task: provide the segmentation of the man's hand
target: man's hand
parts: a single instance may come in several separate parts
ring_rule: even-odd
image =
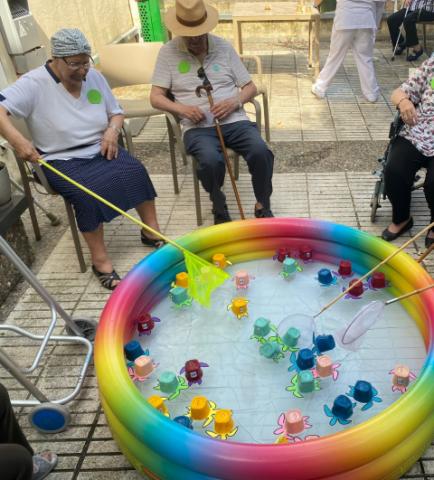
[[[106,159],[111,160],[117,158],[118,152],[118,134],[116,130],[112,128],[108,128],[105,132],[102,139],[101,146],[101,153]]]
[[[16,152],[18,157],[24,160],[28,161],[32,163],[38,163],[38,159],[42,157],[41,156],[30,141],[24,138],[22,138],[19,143],[14,144],[13,147]]]
[[[238,97],[234,97],[236,98],[231,98],[227,99],[214,103],[213,107],[210,110],[214,117],[220,120],[225,118],[233,112],[238,109],[240,105]]]
[[[408,99],[404,99],[400,102],[399,107],[400,115],[402,119],[407,125],[412,126],[416,125],[417,121],[417,114],[416,109],[413,103]]]
[[[180,109],[180,116],[185,119],[187,119],[196,124],[200,122],[205,119],[205,114],[199,107],[195,106],[180,105],[182,104],[179,105]]]

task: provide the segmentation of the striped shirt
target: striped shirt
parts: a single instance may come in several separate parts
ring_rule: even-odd
[[[410,11],[415,11],[423,9],[424,10],[430,12],[434,12],[434,0],[413,0],[409,8]]]
[[[181,124],[183,132],[193,127],[197,128],[213,126],[214,122],[205,93],[199,98],[196,94],[196,88],[202,84],[202,80],[198,76],[197,71],[202,66],[213,87],[212,94],[215,102],[234,97],[238,94],[240,89],[251,81],[251,77],[231,44],[221,38],[208,33],[208,52],[201,66],[197,58],[188,51],[181,37],[177,37],[167,43],[161,48],[156,64],[152,80],[153,85],[170,90],[176,101],[186,105],[199,107],[205,114],[206,118],[197,125],[187,119],[182,119]],[[240,108],[219,123],[226,124],[248,119],[244,109]]]

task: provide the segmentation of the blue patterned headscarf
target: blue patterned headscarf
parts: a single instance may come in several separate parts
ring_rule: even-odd
[[[83,54],[91,55],[91,48],[85,36],[79,29],[73,28],[66,28],[58,31],[51,37],[51,51],[53,57],[65,57]]]

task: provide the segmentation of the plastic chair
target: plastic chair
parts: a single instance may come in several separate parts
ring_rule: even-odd
[[[147,84],[151,84],[152,75],[159,51],[163,44],[159,42],[152,42],[148,43],[131,43],[106,45],[100,48],[99,59],[101,70],[112,88],[116,87]],[[175,149],[177,145],[185,165],[187,160],[182,147],[181,132],[177,121],[173,115],[153,108],[148,99],[132,100],[117,98],[124,111],[126,118],[147,118],[155,116],[164,115],[166,120],[168,133],[172,173],[175,194],[179,194]],[[125,122],[126,140],[130,153],[134,152],[131,133],[128,127],[128,122]]]
[[[266,87],[262,83],[262,66],[260,58],[254,55],[240,55],[241,60],[253,60],[256,66],[258,81],[254,81],[257,86],[258,93],[256,97],[249,102],[254,106],[256,119],[255,121],[260,133],[262,130],[262,111],[261,104],[255,99],[262,96],[263,111],[264,115],[264,122],[265,138],[267,142],[270,142],[270,123],[269,118],[268,95]],[[193,170],[193,179],[197,225],[199,226],[203,224],[200,194],[200,187],[196,169],[197,169],[197,161],[193,156],[189,155],[192,160]],[[234,176],[237,181],[239,177],[239,156],[234,150],[227,148],[229,159],[233,161],[234,167]],[[183,144],[181,148],[185,148]]]

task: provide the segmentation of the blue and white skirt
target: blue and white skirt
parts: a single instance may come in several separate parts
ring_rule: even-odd
[[[119,148],[117,159],[108,160],[100,154],[92,158],[78,158],[67,160],[58,160],[50,161],[50,165],[115,205],[122,210],[126,211],[137,206],[143,202],[153,200],[157,195],[149,176],[144,166],[124,149]],[[95,199],[63,179],[55,173],[43,167],[47,179],[53,189],[73,205],[78,226],[80,232],[90,232],[96,230],[101,223],[110,221],[119,215],[116,211]]]

